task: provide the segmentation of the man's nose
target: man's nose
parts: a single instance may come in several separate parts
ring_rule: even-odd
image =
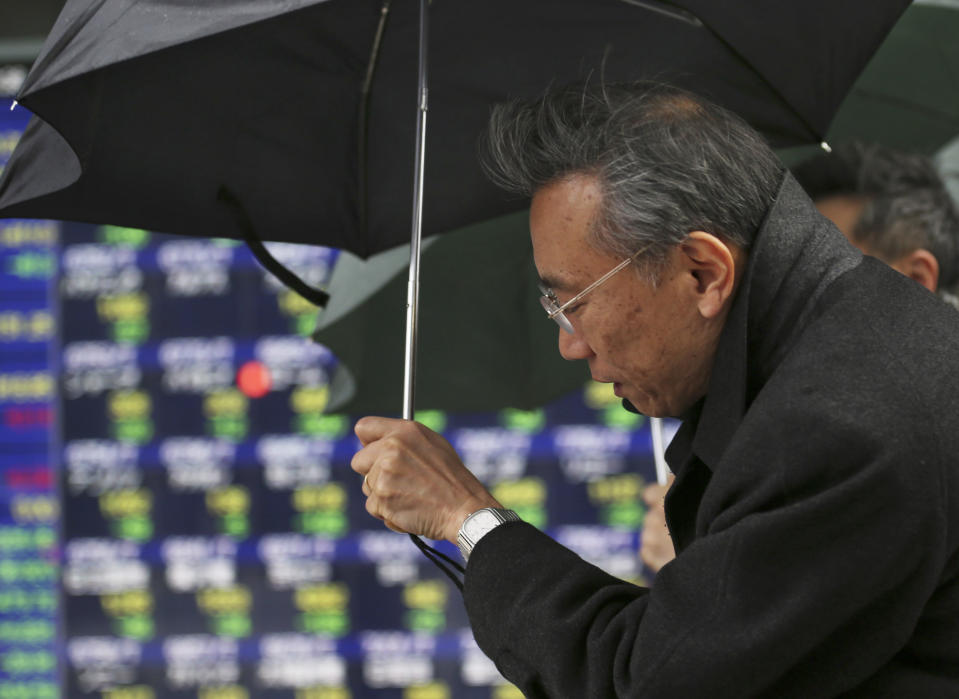
[[[560,327],[559,332],[558,346],[561,356],[568,361],[587,359],[594,354],[588,343],[580,332],[568,333]]]

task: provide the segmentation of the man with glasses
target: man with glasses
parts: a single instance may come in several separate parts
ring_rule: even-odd
[[[761,138],[737,117],[696,97],[661,85],[554,91],[534,103],[506,105],[492,116],[488,146],[491,177],[507,189],[531,195],[530,230],[547,315],[559,324],[559,350],[566,359],[587,361],[594,379],[611,383],[627,409],[684,420],[666,455],[677,479],[667,498],[666,516],[678,555],[649,589],[627,584],[588,564],[497,503],[442,437],[415,423],[366,417],[355,426],[363,447],[353,459],[370,512],[394,529],[457,542],[467,560],[464,597],[477,643],[528,697],[690,697],[959,696],[959,410],[959,325],[954,311],[880,262],[863,256],[819,213]]]

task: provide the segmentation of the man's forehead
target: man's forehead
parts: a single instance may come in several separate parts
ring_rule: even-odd
[[[543,285],[556,291],[576,291],[582,284],[581,276],[588,276],[591,259],[596,253],[588,241],[594,222],[596,207],[600,200],[599,191],[595,178],[581,175],[558,180],[539,189],[534,195],[530,213],[530,227],[536,264],[540,280]]]

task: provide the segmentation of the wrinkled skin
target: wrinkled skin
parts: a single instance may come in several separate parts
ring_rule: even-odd
[[[459,528],[469,514],[485,507],[501,507],[463,463],[447,440],[420,424],[412,421],[367,416],[356,423],[355,432],[364,447],[353,456],[351,468],[365,477],[362,489],[367,498],[366,510],[393,530],[422,535],[432,539],[446,539],[455,543]]]

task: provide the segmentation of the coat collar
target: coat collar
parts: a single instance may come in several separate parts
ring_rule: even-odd
[[[750,248],[746,271],[722,332],[706,396],[685,418],[682,427],[667,452],[670,463],[678,467],[693,453],[711,470],[715,469],[756,394],[795,342],[827,287],[842,274],[858,265],[863,257],[826,218],[821,216],[795,179],[787,171],[774,201]]]

